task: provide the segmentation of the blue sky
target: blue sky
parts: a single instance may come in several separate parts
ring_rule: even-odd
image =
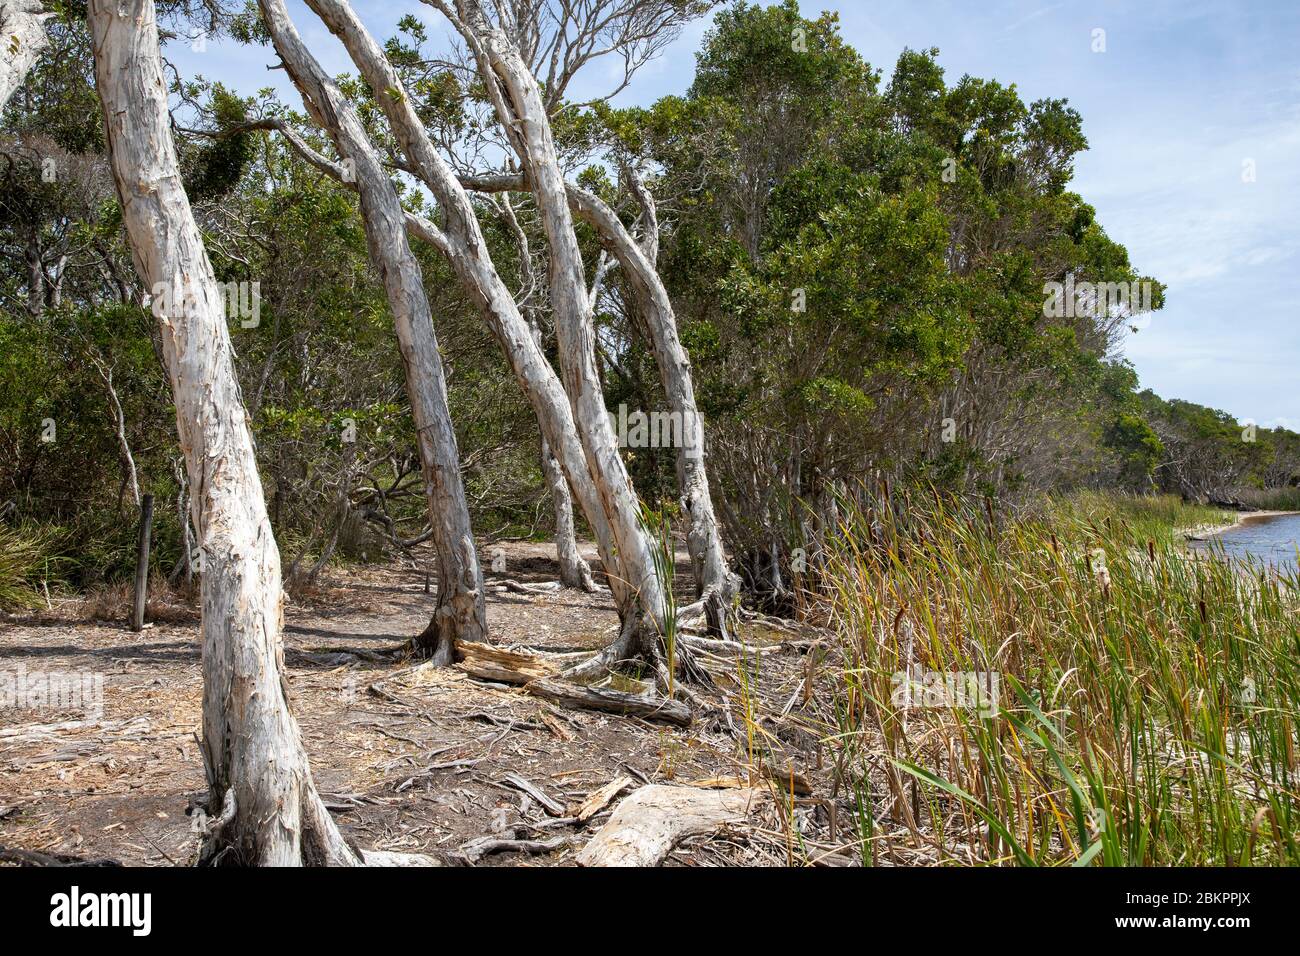
[[[805,2],[804,15],[838,9],[845,38],[887,77],[901,49],[937,47],[951,82],[966,73],[1016,84],[1025,100],[1065,96],[1082,114],[1091,149],[1079,159],[1074,189],[1095,206],[1108,234],[1126,246],[1137,269],[1168,284],[1166,305],[1123,348],[1147,388],[1228,411],[1239,419],[1300,428],[1300,316],[1296,316],[1296,288],[1300,265],[1300,4],[1293,0],[1138,0],[1103,2],[1080,0],[870,0]],[[187,77],[199,72],[247,93],[272,85],[294,106],[301,104],[281,72],[266,72],[274,58],[269,50],[211,43],[202,54],[173,43],[166,53]],[[694,72],[694,55],[709,21],[694,23],[664,55],[641,72],[619,102],[645,102],[686,89]],[[344,52],[299,0],[289,0],[296,24],[327,68],[340,73],[352,68]],[[362,0],[355,5],[373,31],[382,36],[408,11],[433,24],[437,15],[423,3]],[[601,67],[592,67],[572,93],[594,97],[610,87]],[[1093,52],[1096,29],[1105,30],[1105,52]],[[1245,162],[1253,161],[1254,182],[1242,181]]]

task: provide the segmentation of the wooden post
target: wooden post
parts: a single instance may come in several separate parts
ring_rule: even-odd
[[[153,495],[147,494],[142,497],[139,529],[133,612],[131,624],[132,630],[138,632],[143,630],[147,596],[152,517],[153,513]]]

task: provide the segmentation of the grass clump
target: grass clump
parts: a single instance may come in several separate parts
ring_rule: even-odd
[[[32,525],[8,526],[0,523],[0,610],[9,611],[25,610],[44,604],[44,594],[52,576],[63,563],[59,556],[59,534],[54,530]]]

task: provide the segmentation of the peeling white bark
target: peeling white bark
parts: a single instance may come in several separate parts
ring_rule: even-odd
[[[678,612],[682,618],[707,615],[712,632],[725,639],[730,608],[741,584],[727,564],[707,476],[703,419],[696,405],[689,358],[680,342],[673,305],[656,267],[658,246],[657,217],[652,198],[636,175],[628,170],[629,183],[642,206],[646,220],[643,238],[639,243],[611,208],[592,192],[570,183],[565,184],[568,204],[574,214],[596,229],[632,285],[671,410],[680,414],[684,433],[691,440],[677,449],[676,463],[683,508],[688,517],[687,542],[700,601]],[[522,175],[468,177],[464,182],[467,188],[486,193],[529,190],[529,181]]]
[[[594,593],[596,586],[589,567],[578,549],[570,490],[562,468],[550,449],[549,443],[543,437],[540,449],[540,462],[552,502],[555,527],[555,543],[561,583],[568,587]],[[531,245],[527,234],[520,223],[508,194],[503,194],[498,204],[502,217],[516,239],[520,270],[523,277],[521,293],[515,300],[526,303],[540,285],[534,266]],[[538,308],[525,305],[521,307],[527,317],[534,340],[540,349],[544,347],[541,327],[537,316]]]
[[[207,862],[271,865],[331,864],[352,866],[360,862],[327,813],[316,791],[282,677],[282,597],[279,554],[273,537],[237,377],[222,299],[183,187],[169,124],[167,86],[162,72],[153,0],[89,0],[89,20],[93,36],[97,84],[104,111],[111,166],[136,267],[146,287],[172,289],[169,302],[154,302],[191,486],[193,516],[205,560],[202,581],[203,749],[209,785],[210,815],[219,819],[226,799],[234,802],[229,821],[203,842],[201,857]]]
[[[48,42],[44,24],[52,15],[44,12],[37,0],[0,0],[0,110],[4,109],[13,94],[23,82]]]
[[[727,566],[707,476],[704,423],[696,403],[689,358],[681,343],[672,302],[657,270],[658,228],[654,201],[634,171],[624,172],[642,207],[645,223],[642,243],[637,243],[613,210],[592,193],[571,185],[568,190],[570,201],[580,217],[595,227],[618,261],[636,294],[670,411],[679,414],[685,439],[676,454],[679,489],[687,522],[687,544],[699,596],[713,632],[726,638],[729,610],[741,584]]]
[[[382,278],[393,315],[406,375],[407,391],[415,422],[439,577],[438,604],[428,629],[417,640],[417,646],[440,666],[454,663],[456,641],[487,641],[482,573],[472,535],[468,506],[460,470],[456,437],[447,404],[445,377],[421,270],[405,236],[404,214],[398,195],[354,109],[303,43],[280,0],[269,0],[260,5],[277,50],[314,119],[329,133],[341,155],[347,158],[358,195],[371,258]]]

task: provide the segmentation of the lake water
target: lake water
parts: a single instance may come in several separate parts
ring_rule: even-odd
[[[1219,553],[1221,548],[1223,553],[1232,558],[1252,558],[1267,565],[1295,570],[1297,566],[1297,544],[1300,540],[1300,515],[1282,515],[1266,517],[1245,518],[1241,524],[1198,544],[1198,549]]]

